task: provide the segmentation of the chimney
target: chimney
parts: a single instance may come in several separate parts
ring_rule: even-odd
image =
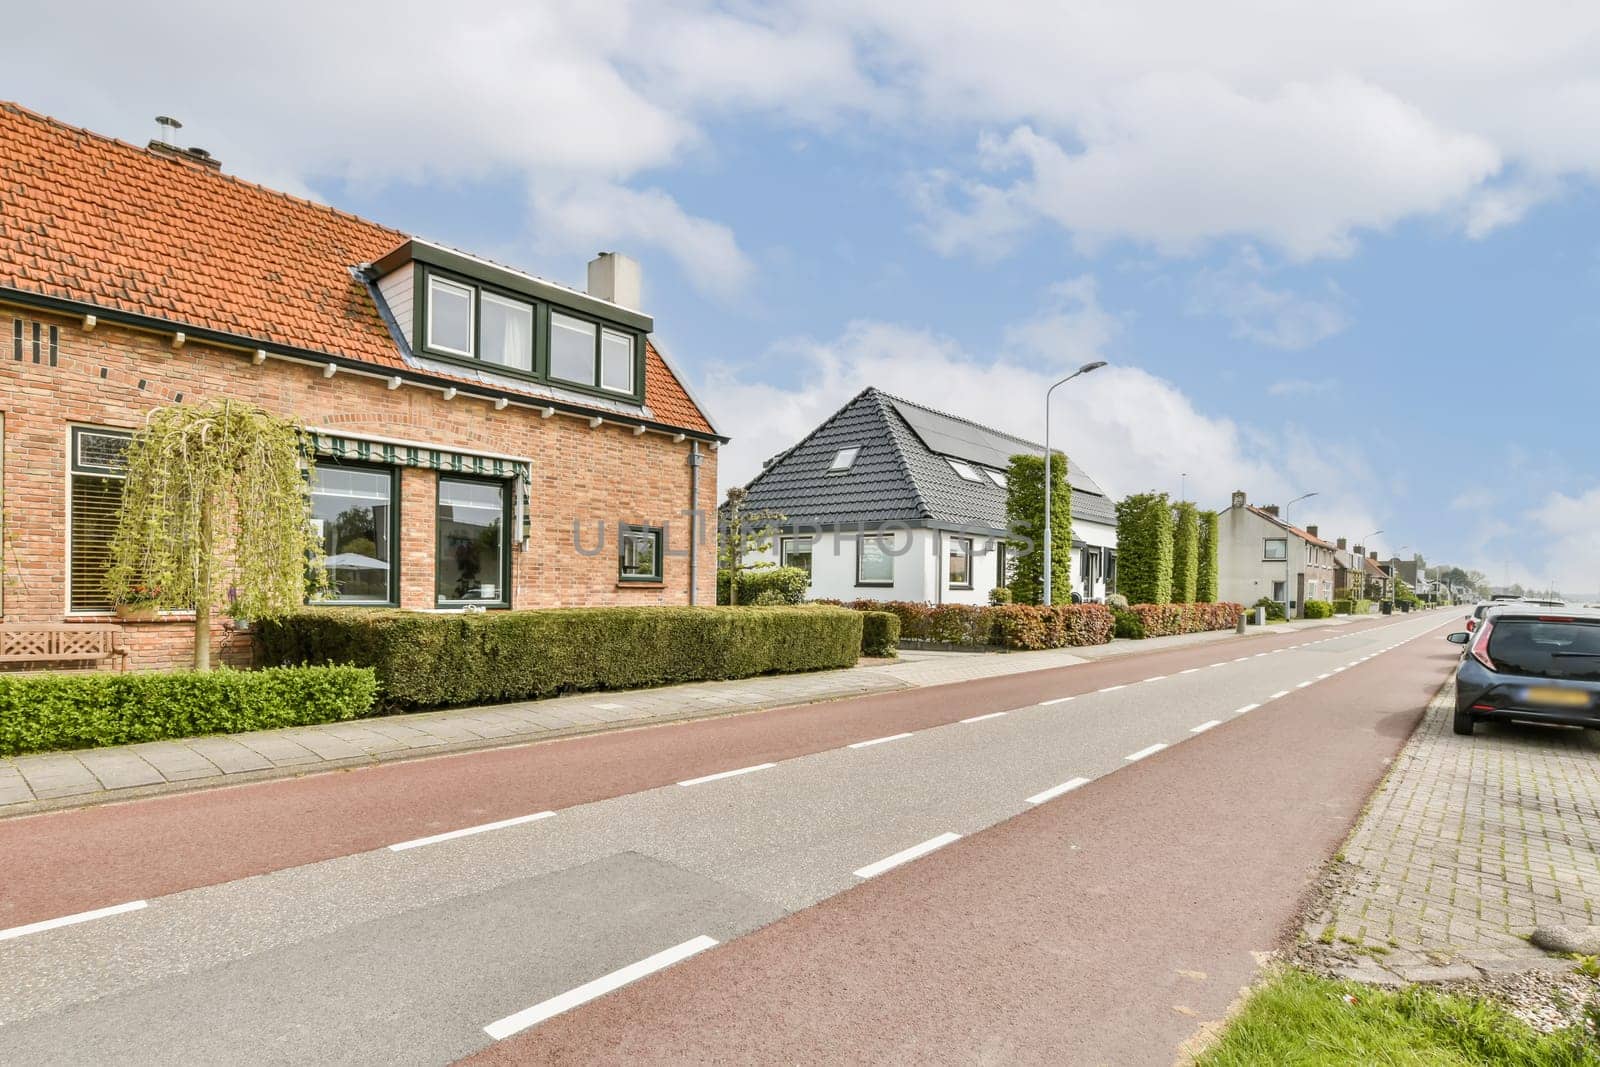
[[[1266,505],[1261,507],[1261,510],[1272,517],[1277,518],[1279,514],[1279,509],[1278,505]]]
[[[1318,531],[1318,525],[1308,525],[1305,529],[1308,534],[1314,538],[1319,536]]]
[[[208,170],[221,172],[221,162],[205,149],[197,147],[184,149],[158,140],[151,140],[146,147],[152,153],[175,161],[197,165]]]
[[[1336,546],[1339,551],[1347,551],[1348,547],[1347,540],[1346,538],[1338,538],[1336,541]],[[1359,555],[1359,547],[1357,551]]]
[[[1378,553],[1375,549],[1369,553],[1369,558],[1374,561],[1378,561]]]
[[[635,311],[641,310],[641,292],[642,286],[640,265],[632,258],[623,254],[611,252],[603,252],[588,263],[587,280],[587,292],[592,296]]]
[[[1247,497],[1245,492],[1241,490],[1237,490],[1232,493],[1231,506],[1237,509],[1243,509],[1246,505]]]

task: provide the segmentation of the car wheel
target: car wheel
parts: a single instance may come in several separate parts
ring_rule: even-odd
[[[1454,733],[1458,735],[1472,735],[1474,731],[1474,719],[1470,711],[1459,711],[1454,712],[1453,727]]]

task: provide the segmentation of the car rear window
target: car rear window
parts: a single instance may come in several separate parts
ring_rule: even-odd
[[[1488,648],[1489,656],[1502,672],[1541,677],[1600,681],[1600,624],[1590,622],[1504,619],[1495,621]]]

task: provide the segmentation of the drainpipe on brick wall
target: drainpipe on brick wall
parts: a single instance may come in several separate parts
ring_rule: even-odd
[[[691,477],[691,485],[689,543],[689,606],[697,606],[697,572],[699,527],[700,519],[698,505],[699,478],[702,459],[698,440],[691,443],[688,459]]]

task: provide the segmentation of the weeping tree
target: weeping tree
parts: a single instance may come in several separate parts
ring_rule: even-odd
[[[1118,587],[1131,603],[1165,604],[1171,602],[1174,546],[1173,509],[1166,493],[1146,493],[1129,496],[1117,504],[1118,530]]]
[[[1197,598],[1200,557],[1200,526],[1197,506],[1193,502],[1184,501],[1176,505],[1174,517],[1174,546],[1172,580],[1172,601],[1178,603],[1193,603]]]
[[[311,530],[309,487],[301,469],[302,433],[298,426],[247,403],[221,399],[202,405],[180,405],[156,409],[130,443],[119,524],[111,544],[113,564],[107,576],[107,590],[120,603],[134,596],[163,610],[194,611],[194,669],[211,669],[210,626],[219,606],[240,619],[267,619],[292,611],[326,584],[319,543]]]
[[[1199,512],[1200,545],[1197,586],[1195,600],[1202,603],[1216,603],[1219,593],[1218,550],[1219,516],[1215,510],[1207,510]]]
[[[1010,542],[1016,553],[1008,585],[1015,603],[1042,604],[1044,585],[1044,507],[1045,465],[1042,455],[1019,454],[1011,457],[1007,475],[1006,515],[1009,527],[1021,539]],[[1066,456],[1053,451],[1051,458],[1051,592],[1053,604],[1070,603],[1072,572],[1071,494]]]

